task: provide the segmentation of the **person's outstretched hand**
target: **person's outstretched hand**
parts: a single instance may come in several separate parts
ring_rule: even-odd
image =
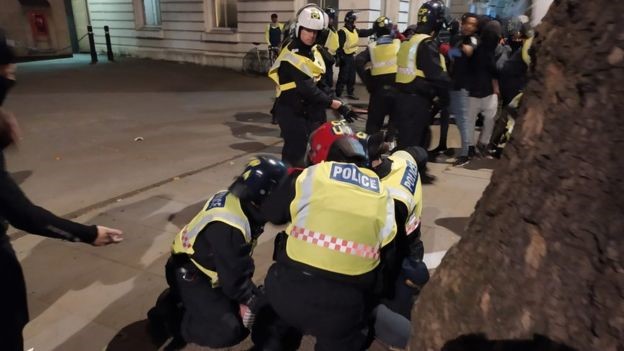
[[[103,246],[115,243],[120,243],[123,239],[123,232],[120,230],[106,227],[102,226],[97,226],[97,236],[95,240],[92,244],[94,246]]]

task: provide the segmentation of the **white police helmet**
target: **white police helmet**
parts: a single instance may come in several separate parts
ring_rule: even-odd
[[[329,18],[325,12],[318,6],[314,4],[308,4],[300,9],[297,13],[297,22],[295,28],[295,36],[298,38],[301,27],[311,30],[315,30],[320,31],[328,27]]]

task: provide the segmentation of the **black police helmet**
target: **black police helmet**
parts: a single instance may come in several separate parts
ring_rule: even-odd
[[[335,9],[331,7],[328,7],[324,9],[325,13],[327,14],[329,18],[331,18],[335,19],[337,14],[336,10]]]
[[[392,33],[393,25],[392,21],[387,17],[385,16],[380,16],[373,24],[373,28],[376,36],[379,37],[386,35],[390,35]]]
[[[346,23],[354,23],[357,19],[356,13],[353,11],[348,11],[345,16],[344,21]]]
[[[229,187],[229,191],[241,200],[250,201],[258,205],[262,203],[263,201],[283,178],[287,175],[287,166],[280,160],[274,156],[266,155],[258,155],[250,160],[247,164],[243,172]]]
[[[430,0],[422,5],[419,10],[417,20],[418,32],[420,33],[427,34],[433,32],[437,32],[446,26],[446,16],[445,18],[446,6],[440,0]]]
[[[327,161],[343,162],[348,163],[352,163],[358,166],[365,167],[368,165],[368,158],[365,149],[355,136],[351,135],[346,135],[340,137],[334,141],[330,147],[329,152],[327,157]]]

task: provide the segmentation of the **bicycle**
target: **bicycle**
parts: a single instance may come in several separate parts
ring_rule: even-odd
[[[262,75],[268,73],[269,70],[272,64],[270,58],[270,50],[260,50],[259,48],[260,42],[251,42],[255,46],[248,52],[247,52],[243,58],[243,62],[242,71],[249,74],[257,74]]]
[[[276,46],[271,46],[270,44],[268,48],[269,58],[269,68],[272,67],[276,60],[279,54],[280,49]]]

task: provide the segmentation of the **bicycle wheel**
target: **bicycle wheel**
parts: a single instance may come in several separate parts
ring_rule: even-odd
[[[247,74],[251,74],[255,73],[256,67],[254,66],[256,66],[255,62],[257,61],[257,55],[256,50],[258,49],[253,49],[248,52],[247,52],[243,58],[242,67],[242,71]]]

